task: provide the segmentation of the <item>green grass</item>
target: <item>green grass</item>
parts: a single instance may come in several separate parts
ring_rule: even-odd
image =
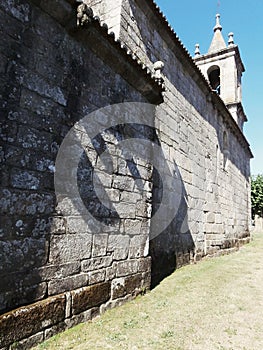
[[[182,349],[186,350],[195,349],[199,350],[226,349],[247,349],[252,350],[263,349],[263,266],[262,262],[263,244],[263,234],[255,234],[252,242],[233,254],[203,261],[198,264],[184,267],[176,271],[152,291],[120,307],[108,311],[103,315],[92,322],[79,325],[39,345],[36,349],[58,350],[73,349],[85,350],[90,349],[123,349],[127,350],[146,349]]]

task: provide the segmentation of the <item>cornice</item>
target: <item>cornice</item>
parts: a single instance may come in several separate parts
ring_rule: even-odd
[[[106,23],[102,23],[99,17],[94,15],[92,9],[83,3],[75,2],[76,12],[75,24],[71,24],[70,32],[81,40],[82,34],[89,35],[89,40],[95,44],[89,47],[100,56],[104,56],[105,60],[109,58],[106,53],[109,49],[105,43],[100,42],[97,35],[92,36],[88,34],[93,30],[100,33],[101,37],[105,39],[110,46],[117,50],[118,54],[122,56],[125,62],[125,66],[130,65],[137,70],[136,78],[126,70],[125,71],[125,78],[131,85],[135,87],[152,103],[158,104],[163,102],[163,93],[165,89],[162,79],[158,78],[152,70],[137,58],[138,57],[132,53],[122,41],[116,38],[114,32],[110,32]],[[118,73],[124,73],[124,69],[112,60],[108,63],[114,67]]]
[[[251,158],[253,158],[249,143],[230,113],[225,104],[218,94],[214,92],[209,83],[204,76],[192,57],[182,43],[174,30],[169,23],[166,17],[161,10],[154,0],[135,0],[141,8],[144,8],[144,4],[149,6],[160,22],[161,27],[165,31],[172,41],[177,48],[179,55],[183,60],[185,65],[188,69],[190,75],[203,90],[206,95],[211,95],[211,99],[214,105],[221,113],[224,119],[227,123],[240,142],[246,149]],[[244,68],[237,45],[232,45],[234,46],[230,48],[235,51],[238,59]],[[228,52],[229,48],[224,49]]]

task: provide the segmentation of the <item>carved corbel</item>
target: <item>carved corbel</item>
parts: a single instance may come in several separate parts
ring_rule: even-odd
[[[86,24],[90,23],[93,17],[93,12],[91,8],[86,5],[86,4],[82,2],[77,8],[77,26],[83,26]]]
[[[154,76],[156,80],[160,83],[163,83],[164,81],[163,76],[162,78],[162,73],[161,73],[164,67],[164,63],[162,61],[159,61],[155,62],[153,66],[154,72]]]

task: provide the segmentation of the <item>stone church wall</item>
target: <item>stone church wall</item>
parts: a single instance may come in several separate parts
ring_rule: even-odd
[[[125,163],[125,157],[117,152],[115,135],[108,135],[107,143],[114,157],[114,167],[112,176],[100,178],[107,192],[118,205],[118,217],[111,217],[109,210],[101,205],[86,177],[91,174],[92,167],[103,168],[98,159],[99,150],[104,144],[97,138],[97,153],[86,147],[89,160],[81,157],[78,175],[81,181],[80,190],[82,200],[86,201],[98,220],[118,220],[119,233],[115,235],[102,231],[88,225],[79,214],[73,202],[65,198],[56,198],[54,190],[55,161],[63,139],[74,124],[90,113],[106,106],[127,101],[159,104],[162,100],[162,87],[112,38],[98,20],[92,18],[90,25],[76,28],[76,5],[67,1],[29,1],[17,0],[0,3],[1,41],[0,45],[1,79],[0,93],[1,97],[1,155],[0,236],[0,348],[8,348],[13,342],[19,342],[21,348],[26,348],[66,328],[91,318],[108,308],[115,306],[150,287],[149,227],[149,203],[151,196],[151,170],[146,163],[135,164],[142,174],[143,190],[136,193],[133,179]],[[136,128],[132,130],[114,130],[128,136],[132,134],[140,135],[145,132]],[[94,118],[105,118],[98,113]]]
[[[86,0],[95,12],[134,54],[133,59],[100,22],[91,15],[89,23],[80,28],[76,27],[76,2],[63,0],[56,1],[17,0],[0,3],[1,40],[0,44],[1,98],[1,160],[3,164],[1,181],[0,214],[1,223],[0,240],[0,340],[0,348],[6,349],[17,340],[22,348],[27,348],[66,328],[91,318],[108,308],[117,305],[157,283],[176,268],[208,254],[216,254],[234,249],[249,236],[249,146],[220,99],[211,89],[161,15],[150,1],[112,1]],[[161,143],[167,162],[175,170],[174,176],[182,179],[183,193],[176,217],[160,235],[151,239],[150,213],[158,208],[162,190],[161,182],[147,162],[134,162],[143,177],[143,194],[136,193],[134,181],[115,145],[114,135],[108,136],[107,142],[113,154],[115,168],[111,177],[100,178],[117,206],[118,218],[101,206],[87,182],[83,188],[82,198],[88,202],[98,220],[119,220],[120,234],[114,236],[107,232],[100,232],[84,223],[73,204],[65,198],[58,203],[54,190],[55,161],[63,139],[75,123],[99,108],[126,101],[133,102],[149,102],[156,105],[155,132],[150,138]],[[147,65],[153,70],[153,63],[159,60],[164,62],[163,78],[166,90],[162,98],[162,87],[140,64]],[[81,158],[79,175],[85,184],[87,166],[100,166],[97,155],[87,148],[92,164]],[[140,137],[150,130],[135,127],[135,130],[114,131]],[[98,141],[98,155],[102,144]]]
[[[161,131],[159,137],[167,156],[167,160],[177,164],[185,187],[185,204],[167,230],[150,242],[150,252],[152,259],[152,284],[156,284],[165,275],[171,272],[175,267],[186,263],[193,259],[198,259],[207,254],[217,254],[222,250],[233,249],[249,237],[250,211],[250,185],[249,181],[251,153],[247,142],[221,100],[209,87],[205,82],[203,76],[193,64],[188,54],[166,20],[152,1],[122,0],[120,27],[113,28],[114,32],[142,62],[151,67],[157,61],[162,61],[164,65],[163,74],[166,90],[164,97],[164,103],[157,107],[156,128]],[[188,218],[188,230],[182,224],[187,210]],[[103,16],[107,24],[108,17]]]

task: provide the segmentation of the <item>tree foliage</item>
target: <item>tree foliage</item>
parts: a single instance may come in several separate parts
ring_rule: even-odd
[[[253,219],[255,216],[255,214],[257,214],[261,216],[263,215],[263,175],[258,175],[256,176],[252,176],[251,181],[251,194],[252,214]]]

